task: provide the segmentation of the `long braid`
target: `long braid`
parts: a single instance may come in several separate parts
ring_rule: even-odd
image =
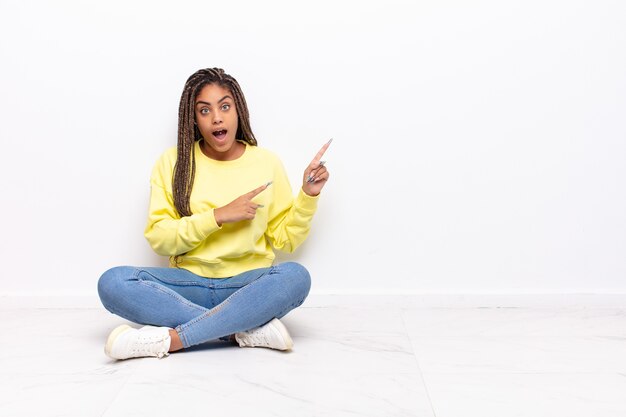
[[[202,138],[199,130],[195,124],[195,99],[204,86],[210,84],[216,84],[228,89],[232,93],[238,117],[238,127],[235,138],[244,141],[253,146],[258,145],[250,126],[249,113],[244,95],[237,81],[218,67],[199,70],[187,79],[180,101],[179,113],[177,156],[172,183],[175,208],[181,217],[193,215],[190,206],[190,198],[194,181],[196,160],[194,143]]]

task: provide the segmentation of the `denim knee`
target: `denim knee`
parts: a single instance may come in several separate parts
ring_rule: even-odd
[[[310,274],[304,266],[295,262],[287,262],[280,265],[281,269],[286,276],[286,286],[289,288],[289,292],[293,298],[300,303],[302,303],[309,293],[311,285],[311,279]]]
[[[99,278],[97,287],[98,291],[98,294],[103,305],[110,311],[110,306],[115,304],[115,299],[121,295],[123,282],[127,280],[131,275],[135,268],[127,266],[118,266],[110,269],[103,273],[101,277]]]

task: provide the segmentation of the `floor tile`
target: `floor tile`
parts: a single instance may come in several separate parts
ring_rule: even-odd
[[[15,417],[39,415],[88,417],[167,416],[183,413],[205,415],[219,414],[269,416],[426,416],[430,417],[503,416],[626,416],[626,308],[411,308],[411,301],[383,297],[372,303],[372,296],[358,300],[309,303],[282,318],[296,343],[292,352],[245,348],[216,340],[166,357],[114,361],[105,356],[102,349],[109,331],[126,321],[101,309],[0,309],[0,320],[6,327],[0,337],[4,352],[0,359],[0,415]]]
[[[219,341],[210,342],[160,359],[146,358],[115,362],[104,355],[103,348],[109,330],[126,321],[103,310],[78,309],[0,310],[0,318],[19,343],[3,343],[6,348],[0,364],[7,378],[0,383],[0,415],[21,416],[166,416],[183,411],[195,414],[231,413],[235,415],[290,416],[296,411],[299,416],[331,415],[336,416],[432,416],[432,410],[399,310],[379,312],[371,309],[354,309],[334,308],[298,308],[283,319],[294,339],[295,345],[292,352],[282,352],[266,349],[245,348]]]
[[[428,312],[428,317],[415,311],[405,311],[403,316],[421,371],[430,372],[626,372],[626,337],[621,337],[622,331],[613,318],[620,318],[626,323],[626,316],[612,312],[582,313],[578,311],[529,312],[475,311],[451,311]],[[576,319],[580,324],[578,328],[575,324]],[[589,325],[592,320],[596,326]]]
[[[572,373],[514,373],[469,373],[451,374],[425,373],[424,376],[435,413],[437,417],[465,417],[469,416],[492,417],[553,417],[557,416],[578,417],[600,416],[605,417],[623,417],[626,413],[626,375],[615,373],[600,374]]]

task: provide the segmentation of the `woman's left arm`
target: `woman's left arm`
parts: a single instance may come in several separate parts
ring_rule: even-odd
[[[320,192],[329,178],[329,173],[321,158],[330,144],[329,141],[318,153],[305,170],[303,176],[303,184],[296,198],[294,200],[285,171],[281,164],[274,183],[274,197],[266,234],[275,248],[285,252],[292,252],[305,240],[308,235],[313,217],[316,211]]]

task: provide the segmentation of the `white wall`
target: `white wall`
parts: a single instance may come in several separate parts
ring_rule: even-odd
[[[279,259],[297,259],[313,271],[315,292],[626,292],[626,163],[626,3],[618,1],[337,1],[294,2],[286,1],[103,1],[1,1],[0,6],[0,106],[2,234],[0,249],[2,265],[0,294],[95,293],[97,279],[104,270],[115,265],[165,265],[164,260],[153,254],[143,236],[151,167],[160,153],[176,143],[177,107],[186,77],[201,67],[220,66],[237,78],[245,92],[260,145],[277,152],[285,162],[295,188],[307,163],[328,137],[336,138],[326,157],[332,178],[324,191],[311,236],[297,254]]]

